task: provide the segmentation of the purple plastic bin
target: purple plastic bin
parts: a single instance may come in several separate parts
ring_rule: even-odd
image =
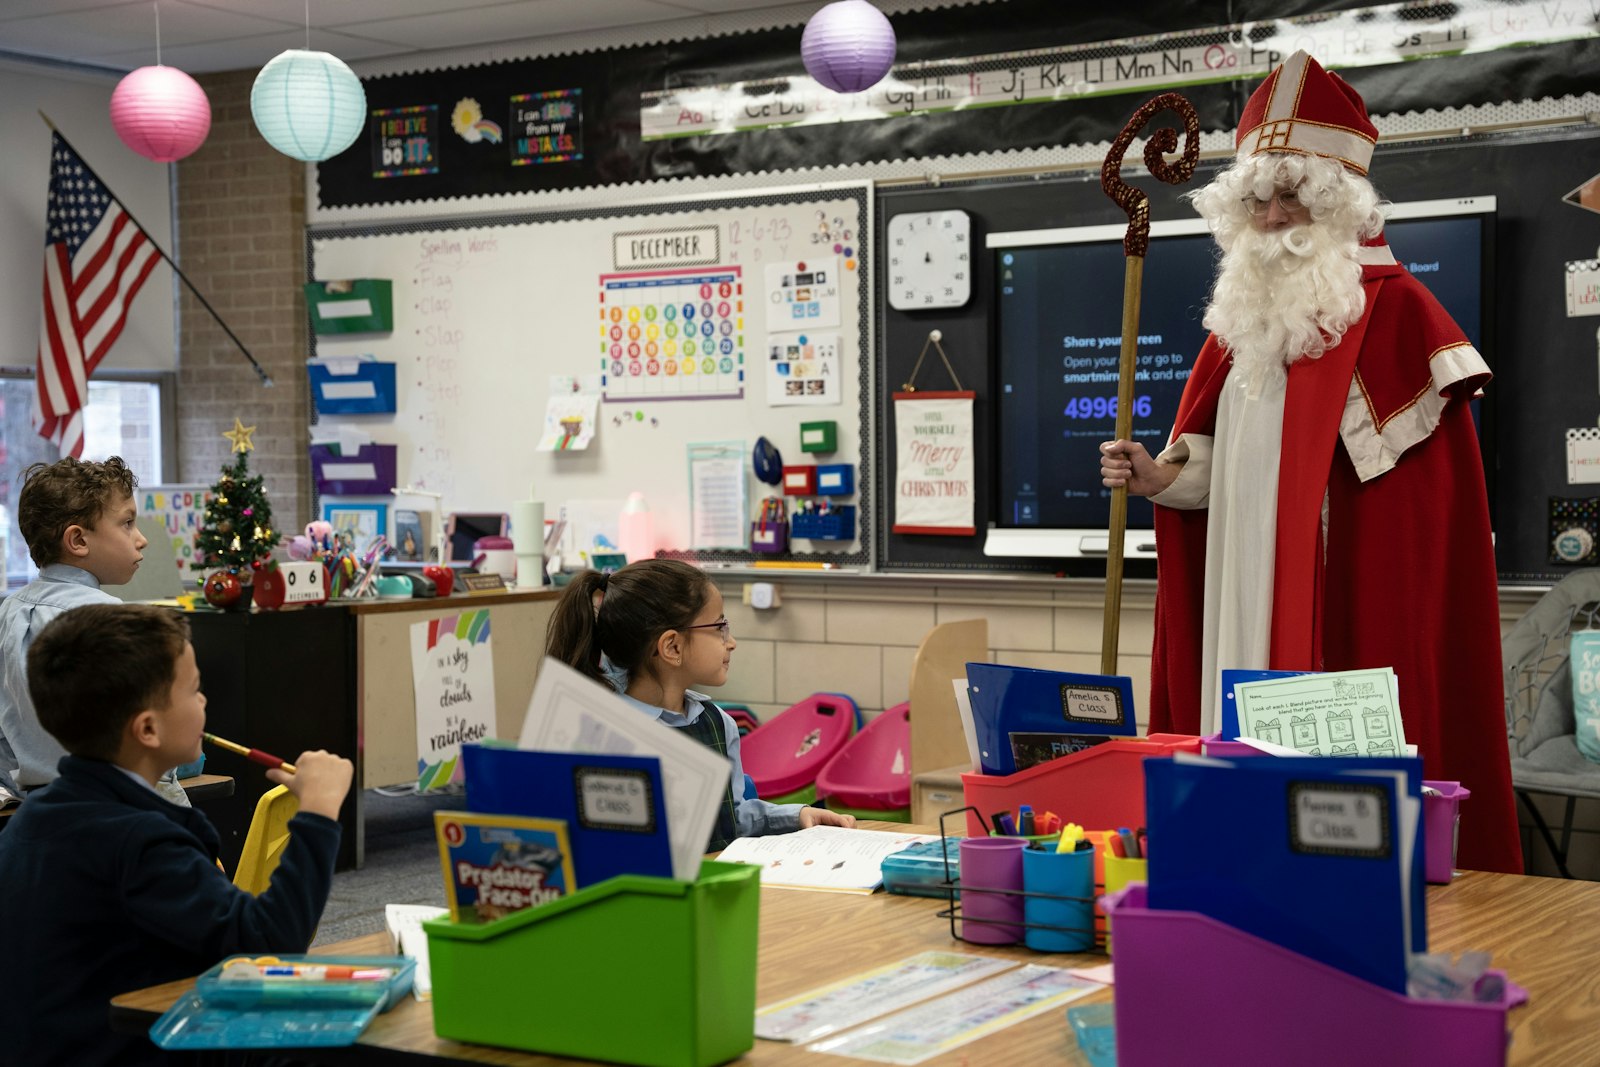
[[[1352,1064],[1445,1064],[1451,1067],[1505,1067],[1507,1043],[1506,1010],[1526,999],[1526,991],[1507,981],[1505,999],[1497,1004],[1412,1000],[1195,912],[1148,909],[1145,884],[1137,883],[1101,901],[1116,925],[1115,1006],[1118,1067],[1279,1067],[1348,1067]]]
[[[1225,740],[1220,733],[1201,737],[1201,750],[1204,755],[1221,758],[1256,757],[1266,755],[1261,750],[1236,740]]]
[[[1456,782],[1424,780],[1424,786],[1439,791],[1439,796],[1424,795],[1424,819],[1425,878],[1428,883],[1448,884],[1452,881],[1459,826],[1459,802],[1470,797],[1470,791]]]
[[[397,445],[369,444],[350,454],[343,454],[337,446],[314,444],[309,447],[315,488],[318,495],[381,495],[387,497],[397,482]]]

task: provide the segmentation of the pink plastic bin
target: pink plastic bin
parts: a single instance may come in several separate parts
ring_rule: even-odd
[[[1348,1067],[1352,1064],[1444,1064],[1453,1067],[1504,1067],[1507,1052],[1506,1011],[1526,999],[1526,991],[1507,981],[1505,999],[1499,1004],[1412,1000],[1194,912],[1149,910],[1144,885],[1136,883],[1102,901],[1116,926],[1115,1003],[1118,1067],[1279,1067]]]
[[[1132,827],[1145,825],[1145,786],[1142,771],[1143,759],[1169,756],[1178,751],[1199,753],[1200,738],[1184,735],[1154,734],[1145,739],[1114,740],[1002,777],[967,772],[961,776],[966,804],[977,808],[985,818],[1002,811],[1016,812],[1022,804],[1030,804],[1035,812],[1051,811],[1065,820],[1087,827]],[[976,814],[967,813],[968,836],[981,836],[985,831]]]
[[[758,796],[768,800],[805,791],[814,798],[814,785],[820,772],[840,751],[853,732],[857,710],[853,700],[841,694],[817,693],[790,707],[748,734],[741,742],[741,756],[745,771],[755,782]]]
[[[1438,790],[1439,796],[1424,796],[1424,820],[1425,878],[1428,883],[1448,884],[1452,881],[1459,822],[1459,802],[1470,797],[1470,790],[1462,787],[1459,782],[1425,781],[1423,786]]]
[[[910,800],[910,706],[907,702],[884,711],[845,744],[839,752],[822,770],[817,779],[817,796],[849,808],[883,811],[908,807]]]

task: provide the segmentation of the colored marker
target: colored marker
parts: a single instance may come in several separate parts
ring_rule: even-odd
[[[272,768],[280,768],[291,774],[296,772],[296,767],[287,761],[258,749],[250,748],[222,738],[210,733],[203,733],[203,739],[226,750],[242,756],[251,761]]]

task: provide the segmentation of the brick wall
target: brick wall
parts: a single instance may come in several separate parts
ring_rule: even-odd
[[[199,76],[211,102],[213,122],[206,144],[177,165],[175,225],[179,260],[185,273],[273,379],[275,386],[265,389],[241,352],[190,291],[183,290],[179,302],[180,355],[177,392],[178,476],[182,481],[211,484],[228,458],[229,443],[219,435],[238,417],[256,429],[250,467],[263,475],[277,526],[291,534],[308,521],[311,496],[307,446],[308,388],[303,366],[307,351],[306,316],[301,286],[304,282],[305,166],[271,148],[256,131],[250,115],[249,96],[255,70]]]

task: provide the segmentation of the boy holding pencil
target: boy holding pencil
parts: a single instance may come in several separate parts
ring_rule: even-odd
[[[259,897],[237,890],[216,865],[220,837],[202,812],[171,804],[155,790],[163,772],[199,757],[206,703],[186,623],[172,611],[151,606],[118,604],[77,607],[47,625],[28,651],[27,676],[40,723],[67,749],[56,781],[32,794],[0,836],[0,944],[27,979],[11,983],[0,1001],[0,1027],[8,1062],[35,1064],[138,1064],[167,1062],[147,1036],[114,1034],[109,1027],[109,999],[119,993],[195,975],[231,954],[298,953],[308,948],[327,899],[340,832],[336,818],[354,775],[350,761],[318,750],[266,771],[268,779],[288,787],[300,800],[289,843],[267,889]]]

